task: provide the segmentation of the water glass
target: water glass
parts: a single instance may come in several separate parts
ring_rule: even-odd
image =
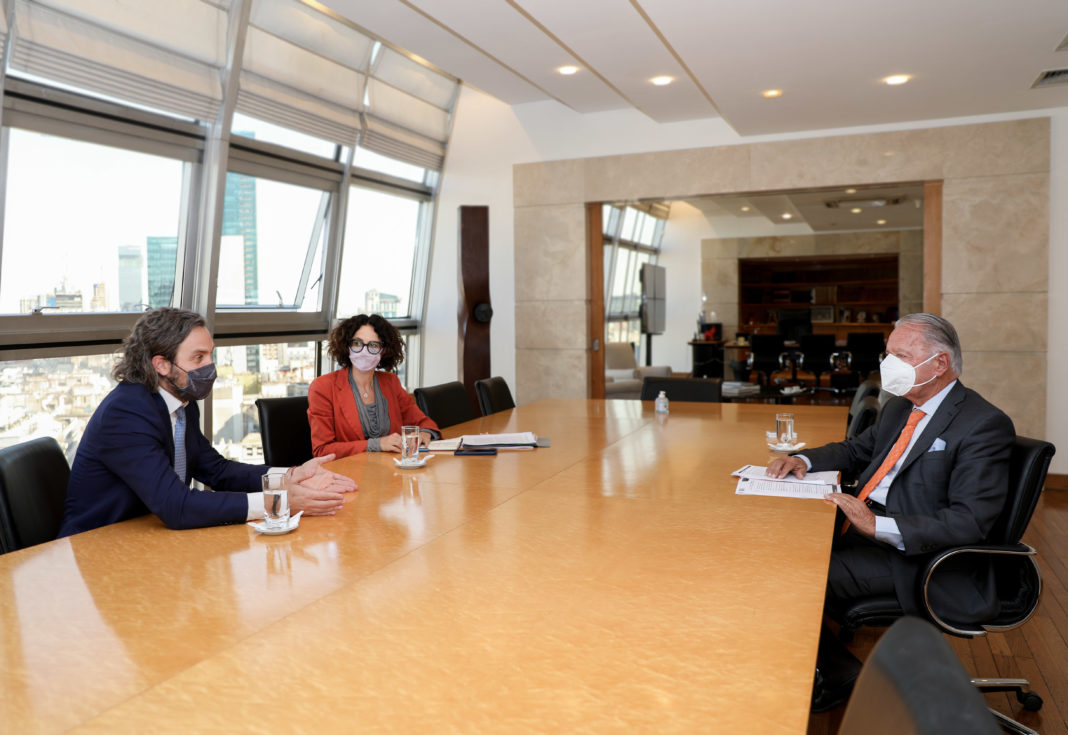
[[[796,437],[793,413],[776,413],[776,435],[780,443],[784,445],[793,445],[796,441]]]
[[[268,529],[275,530],[286,528],[289,523],[290,513],[288,499],[288,493],[284,481],[284,476],[277,474],[266,474],[261,477],[263,494],[265,524]]]
[[[419,453],[420,445],[420,428],[417,426],[403,426],[401,435],[402,443],[401,447],[402,451],[402,463],[410,465],[420,463]]]

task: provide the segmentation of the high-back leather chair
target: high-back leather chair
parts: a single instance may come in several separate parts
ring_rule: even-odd
[[[265,464],[278,467],[296,466],[302,464],[313,457],[308,414],[308,396],[256,399]]]
[[[1047,442],[1019,436],[1014,441],[1010,460],[1009,489],[1003,509],[984,543],[942,550],[929,561],[921,577],[920,598],[925,616],[946,633],[967,638],[983,636],[990,632],[1003,632],[1020,626],[1030,618],[1037,607],[1041,590],[1041,575],[1035,559],[1036,550],[1021,541],[1040,497],[1055,447]],[[931,605],[928,592],[930,581],[944,563],[948,567],[982,556],[992,562],[1000,610],[986,620],[956,621],[944,619]],[[848,638],[862,625],[886,626],[905,615],[895,595],[853,599],[843,610],[831,611],[841,624],[843,637]],[[1036,711],[1042,707],[1042,698],[1030,689],[1025,679],[982,679],[972,680],[981,689],[991,691],[1014,691],[1018,700],[1026,710]]]
[[[846,422],[847,432],[852,425],[855,418],[865,398],[870,397],[879,398],[881,389],[881,380],[877,378],[868,378],[860,383],[854,394],[853,399],[848,413]]]
[[[63,516],[70,471],[66,458],[56,440],[50,437],[43,437],[0,449],[0,554],[53,540],[59,532]]]
[[[933,625],[916,617],[904,617],[894,623],[878,642],[865,662],[854,688],[838,731],[838,735],[993,735],[999,731],[997,720],[971,682],[968,675],[950,646]]]
[[[850,424],[847,429],[846,434],[847,439],[851,438],[861,433],[876,423],[881,406],[877,398],[870,395],[863,398],[855,410]]]
[[[479,404],[480,410],[483,416],[502,411],[512,409],[516,405],[506,381],[501,377],[492,377],[487,379],[476,380],[474,385]]]
[[[833,371],[834,363],[831,356],[836,352],[835,336],[830,334],[807,334],[800,337],[798,353],[799,357],[798,367],[812,373],[814,386],[819,387],[821,375]]]
[[[459,380],[438,385],[416,388],[413,393],[417,404],[424,414],[433,420],[442,429],[477,418],[470,402],[464,385]]]
[[[643,382],[640,400],[647,401],[655,400],[660,391],[664,391],[669,401],[682,402],[720,402],[722,398],[722,380],[718,378],[660,377],[646,377]]]
[[[748,360],[749,369],[756,372],[759,380],[766,385],[771,385],[771,377],[773,373],[786,369],[788,353],[785,349],[785,338],[781,335],[754,334],[750,339],[750,352]]]
[[[862,380],[866,379],[869,374],[878,370],[881,357],[885,350],[885,338],[881,332],[851,332],[847,334],[845,350],[847,354],[847,364],[850,370]]]

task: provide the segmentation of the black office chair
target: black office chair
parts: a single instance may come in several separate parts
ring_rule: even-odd
[[[469,399],[464,385],[457,381],[415,389],[414,397],[419,408],[442,429],[477,418]]]
[[[811,308],[780,309],[777,312],[777,333],[787,340],[795,342],[800,341],[802,337],[812,333]]]
[[[1047,442],[1019,436],[1015,440],[1010,460],[1009,489],[1004,508],[984,544],[945,549],[930,560],[921,576],[920,595],[925,615],[946,633],[965,638],[982,636],[989,632],[1003,632],[1020,626],[1030,618],[1037,607],[1041,590],[1041,575],[1034,557],[1036,550],[1021,540],[1040,497],[1055,446]],[[988,619],[973,621],[953,621],[944,619],[932,608],[928,593],[930,581],[944,562],[948,568],[971,554],[988,556],[993,566],[1000,610]],[[854,599],[843,610],[828,610],[841,624],[842,637],[848,639],[862,625],[886,626],[904,615],[895,595]],[[1036,711],[1042,707],[1042,697],[1028,689],[1029,683],[1023,679],[982,679],[972,680],[983,691],[1013,691],[1025,710]],[[1022,727],[999,714],[995,713],[1004,728]]]
[[[876,397],[869,395],[861,400],[854,411],[851,422],[846,432],[846,439],[854,437],[861,433],[871,426],[875,424],[878,418],[881,405]]]
[[[845,349],[837,354],[844,359],[845,367],[855,375],[858,382],[864,380],[873,372],[878,371],[880,362],[885,351],[885,339],[882,333],[876,332],[851,332],[847,334]]]
[[[894,623],[873,649],[861,670],[838,731],[839,735],[992,735],[998,732],[998,724],[950,646],[933,625],[916,617],[904,617]]]
[[[501,377],[493,377],[486,379],[476,380],[474,384],[476,393],[479,403],[480,410],[483,416],[502,411],[512,409],[516,405],[506,381]]]
[[[308,414],[308,396],[295,396],[279,398],[261,398],[256,400],[265,463],[272,466],[285,467],[300,465],[313,457]]]
[[[716,378],[661,377],[645,377],[643,382],[640,399],[644,401],[655,400],[660,391],[664,391],[669,401],[688,402],[722,402],[722,379]]]
[[[860,383],[855,392],[853,398],[847,417],[846,423],[847,433],[853,422],[864,398],[870,397],[879,398],[881,390],[881,379],[873,377],[865,380]]]
[[[798,360],[798,368],[812,372],[814,386],[819,388],[820,376],[834,370],[835,366],[832,356],[836,351],[835,336],[828,334],[809,334],[801,336],[799,341]]]
[[[749,369],[757,373],[758,381],[771,386],[773,373],[786,369],[788,354],[784,346],[785,338],[781,335],[771,335],[753,334],[750,340],[750,352],[747,365]]]
[[[43,437],[0,449],[0,553],[5,553],[53,540],[57,537],[62,521],[70,472],[66,458],[56,440],[50,437]]]

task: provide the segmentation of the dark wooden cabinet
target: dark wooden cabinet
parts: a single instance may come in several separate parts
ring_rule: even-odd
[[[898,258],[896,254],[787,257],[739,259],[739,332],[774,331],[781,316],[810,310],[814,333],[832,333],[842,340],[849,331],[890,331],[892,322],[897,318],[899,301]]]

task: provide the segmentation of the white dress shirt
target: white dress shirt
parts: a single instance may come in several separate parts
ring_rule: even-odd
[[[176,413],[179,409],[183,409],[188,403],[182,401],[166,390],[160,389],[159,394],[163,399],[169,413],[173,441],[176,422]],[[264,516],[264,504],[262,492],[246,493],[248,505],[246,520],[261,520]],[[272,467],[268,471],[268,475],[283,474],[289,469]]]

